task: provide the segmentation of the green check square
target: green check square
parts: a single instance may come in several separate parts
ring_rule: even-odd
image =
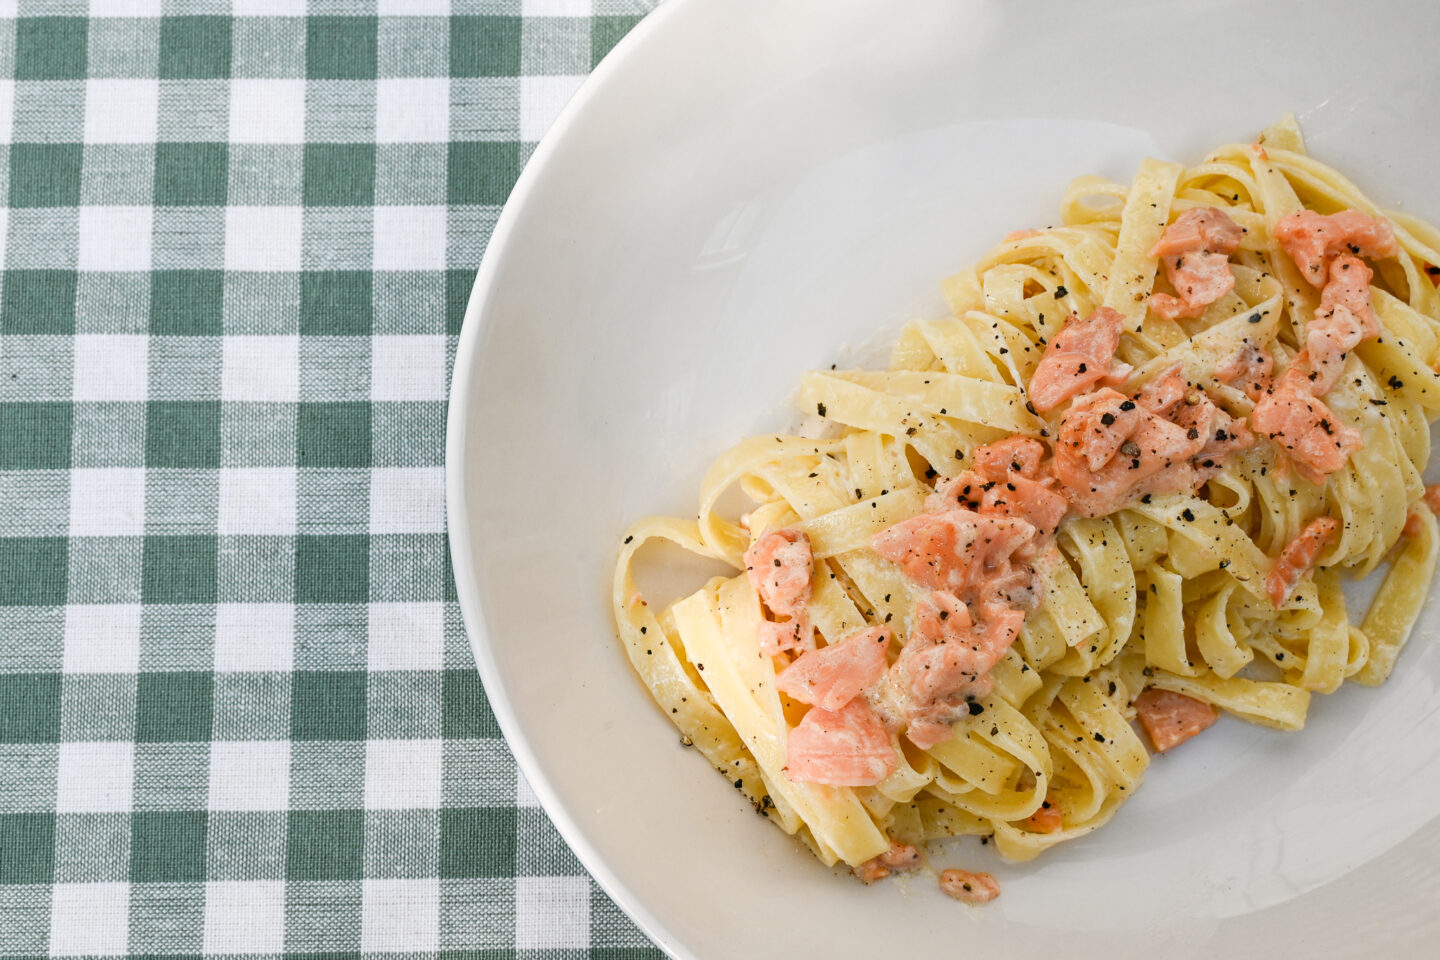
[[[304,146],[302,195],[306,206],[371,206],[375,199],[376,146],[372,143],[308,143]]]
[[[140,742],[207,742],[211,736],[213,711],[213,674],[208,671],[176,671],[161,673],[139,673],[136,694],[136,740]]]
[[[300,535],[296,539],[295,576],[295,601],[302,603],[365,603],[369,598],[369,539],[368,535],[351,534],[347,535]]]
[[[365,815],[365,877],[370,878],[431,878],[437,876],[439,852],[439,811],[435,809],[415,809],[411,810],[370,810]]]
[[[472,669],[448,669],[444,672],[443,691],[443,736],[447,739],[478,739],[500,737],[500,731],[485,694],[477,670]]]
[[[440,828],[440,878],[445,879],[457,878],[512,877],[515,870],[516,814],[513,807],[442,808]]]
[[[452,336],[458,336],[461,330],[465,314],[476,277],[475,271],[468,269],[446,270],[445,279],[445,300],[446,334]]]
[[[363,878],[365,835],[363,810],[298,810],[289,814],[286,860],[286,879],[293,881],[320,880],[359,880]]]
[[[373,276],[370,271],[306,271],[300,275],[300,333],[304,335],[346,335],[367,336],[371,334],[374,322]]]
[[[144,17],[101,17],[91,19],[89,26],[87,73],[90,78],[123,78],[152,79],[157,76],[159,35],[158,20]]]
[[[214,881],[284,880],[285,874],[287,813],[283,811],[212,811],[209,815],[207,834],[207,880]]]
[[[16,22],[14,76],[18,81],[82,79],[86,76],[88,20],[84,17],[43,16],[39,17],[22,17]]]
[[[519,74],[521,63],[521,18],[514,16],[452,16],[450,23],[450,71],[452,77],[513,77]]]
[[[150,274],[149,332],[155,335],[219,336],[223,334],[225,272],[218,270],[157,270]]]
[[[130,812],[79,813],[65,812],[56,816],[54,883],[91,883],[124,881],[128,879],[130,860]]]
[[[155,146],[154,202],[158,206],[190,206],[223,205],[227,201],[228,181],[228,149],[225,143],[177,143],[161,142]]]
[[[479,204],[500,205],[504,203],[519,174],[521,166],[519,143],[514,142],[451,142],[448,151],[447,190],[448,202],[453,205]]]
[[[619,16],[610,15],[592,17],[591,22],[591,65],[593,69],[610,51],[642,18],[641,16]]]
[[[206,880],[206,849],[207,815],[203,810],[137,811],[132,817],[132,836],[130,880],[135,883],[158,882],[196,882]]]
[[[364,402],[337,402],[333,403],[300,403],[298,409],[296,433],[297,449],[297,465],[301,467],[368,467],[371,463],[371,404]]]
[[[68,469],[71,464],[73,429],[73,405],[68,402],[52,402],[6,403],[0,405],[0,470],[23,470]]]
[[[146,465],[153,468],[159,467],[218,468],[220,464],[221,438],[221,403],[217,401],[154,401],[147,405],[145,452]]]
[[[444,600],[451,603],[458,602],[458,593],[455,582],[453,563],[447,532],[445,538],[443,564],[443,578]]]
[[[206,889],[203,882],[183,883],[132,883],[130,887],[127,956],[139,960],[202,960],[204,946]]]
[[[54,871],[55,814],[51,813],[21,813],[0,815],[0,884],[35,884],[52,882]]]
[[[0,743],[54,743],[59,741],[61,718],[61,676],[57,673],[15,673],[0,675]],[[6,562],[2,552],[5,541],[0,541],[0,563]]]
[[[306,51],[306,72],[309,79],[375,79],[378,69],[378,18],[371,16],[311,16],[307,22]]]
[[[17,143],[9,146],[9,202],[12,207],[69,207],[78,205],[81,197],[81,177],[84,147],[82,143]]]
[[[292,684],[291,738],[298,741],[333,740],[365,740],[367,735],[367,679],[365,671],[295,671]]]
[[[147,535],[144,540],[142,566],[142,598],[145,603],[213,603],[217,597],[218,537],[208,535]]]
[[[160,20],[159,63],[159,79],[224,79],[230,76],[232,20],[229,16],[205,15],[201,16],[165,16]]]
[[[66,603],[69,568],[69,541],[63,537],[21,537],[17,538],[0,538],[0,606],[36,605],[41,606],[58,606]]]
[[[71,335],[76,331],[76,314],[77,275],[74,271],[44,269],[30,270],[7,270],[4,275],[3,295],[0,299],[0,334]]]

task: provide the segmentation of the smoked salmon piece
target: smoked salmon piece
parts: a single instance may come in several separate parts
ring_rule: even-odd
[[[751,583],[770,610],[778,615],[794,618],[802,614],[811,594],[811,582],[813,571],[813,557],[808,537],[802,530],[782,529],[768,532],[753,544],[745,553],[746,570]]]
[[[1063,820],[1062,813],[1058,805],[1049,801],[1044,801],[1039,809],[1022,823],[1036,832],[1045,833],[1055,833],[1063,830]]]
[[[1285,603],[1298,584],[1313,566],[1323,550],[1334,538],[1339,529],[1339,522],[1332,517],[1322,516],[1311,520],[1294,539],[1287,544],[1266,579],[1266,592],[1277,609]]]
[[[1053,534],[1070,507],[1064,496],[1042,483],[1017,474],[1008,480],[996,483],[985,491],[979,506],[979,512],[986,515],[1011,517],[1031,524],[1042,538]]]
[[[813,632],[807,616],[803,614],[797,617],[781,622],[761,621],[757,639],[760,650],[767,656],[772,657],[789,650],[814,650]]]
[[[1342,253],[1372,257],[1394,256],[1398,250],[1391,226],[1386,220],[1375,218],[1356,210],[1345,210],[1335,214],[1323,215],[1310,210],[1300,210],[1278,220],[1272,234],[1282,250],[1291,257],[1308,281],[1317,288],[1326,284],[1331,259]]]
[[[1062,329],[1049,343],[1028,387],[1029,398],[1036,411],[1048,411],[1105,379],[1109,374],[1122,329],[1123,317],[1113,309],[1101,307],[1084,319],[1070,318]]]
[[[1234,289],[1235,279],[1229,265],[1229,255],[1238,247],[1244,230],[1222,211],[1211,206],[1186,211],[1166,228],[1161,238],[1149,252],[1149,256],[1159,257],[1176,295],[1161,292],[1151,295],[1149,307],[1157,315],[1166,319],[1201,317],[1206,307]]]
[[[904,676],[913,695],[921,702],[931,702],[948,698],[970,686],[1004,657],[1017,636],[1024,619],[1024,613],[996,604],[982,606],[974,619],[966,605],[947,592],[937,590],[921,600],[916,606],[915,629],[895,665]]]
[[[940,514],[923,513],[883,530],[871,539],[872,546],[881,556],[898,564],[909,579],[933,590],[947,590],[961,596],[973,593],[985,579],[988,572],[1002,566],[1015,553],[1034,539],[1035,527],[1026,521],[1007,517],[990,517],[965,509],[953,509]]]
[[[1036,439],[1024,437],[1013,437],[1006,440],[977,448],[973,456],[974,468],[940,481],[934,493],[925,502],[926,512],[937,513],[952,509],[963,508],[991,516],[1006,516],[1026,521],[1036,527],[1042,537],[1052,534],[1067,511],[1068,504],[1063,495],[1052,489],[1053,475],[1044,462],[1045,447]]]
[[[1215,378],[1223,383],[1237,383],[1251,400],[1255,401],[1270,388],[1273,374],[1274,358],[1264,347],[1247,342],[1215,369]]]
[[[1038,481],[1012,470],[1008,479],[992,480],[971,469],[941,481],[925,503],[926,512],[939,513],[954,509],[967,509],[986,516],[1015,518],[1030,523],[1041,536],[1047,536],[1055,531],[1068,509],[1068,503],[1063,495],[1052,489],[1053,477]]]
[[[837,786],[872,786],[880,782],[897,768],[897,760],[888,735],[876,714],[864,699],[853,699],[837,712],[813,706],[789,733],[786,775],[794,782],[808,782]]]
[[[986,872],[973,872],[957,869],[951,869],[941,872],[939,880],[941,890],[951,898],[974,905],[988,903],[1000,895],[999,884],[992,875]]]
[[[1422,499],[1432,513],[1440,514],[1440,485],[1426,486]],[[1407,517],[1406,523],[1402,531],[1402,535],[1411,538],[1418,536],[1421,530],[1419,512],[1413,510]]]
[[[889,876],[893,870],[910,870],[918,868],[921,863],[920,853],[915,847],[893,842],[891,848],[886,852],[854,868],[854,872],[864,883],[869,884]]]
[[[1254,443],[1253,434],[1185,379],[1178,364],[1151,379],[1132,398],[1105,387],[1077,399],[1061,418],[1052,470],[1075,510],[1087,517],[1100,517],[1116,511],[1140,495],[1195,489],[1221,469],[1227,456]]]
[[[1288,454],[1298,473],[1312,483],[1323,484],[1328,475],[1344,466],[1350,454],[1364,445],[1358,431],[1340,422],[1326,405],[1311,393],[1310,364],[1307,351],[1301,351],[1281,375],[1271,391],[1258,401],[1251,416],[1252,430],[1279,444]]]
[[[1134,702],[1138,717],[1156,751],[1165,752],[1206,730],[1218,720],[1219,712],[1214,706],[1185,695],[1152,687],[1141,693]]]
[[[832,711],[839,710],[882,677],[888,665],[886,652],[891,639],[891,630],[884,626],[877,626],[855,633],[843,641],[804,653],[778,674],[776,681],[778,689],[794,699]]]
[[[1023,612],[998,603],[981,604],[975,618],[965,604],[946,591],[935,591],[917,603],[915,628],[890,673],[895,686],[907,694],[912,707],[907,738],[924,749],[950,738],[952,721],[969,712],[968,702],[988,695],[994,683],[988,673],[1013,644],[1025,619]]]
[[[1308,391],[1317,396],[1325,394],[1339,378],[1347,353],[1363,340],[1379,335],[1380,325],[1371,305],[1369,283],[1373,275],[1369,267],[1357,257],[1344,254],[1331,261],[1328,281],[1323,288],[1320,304],[1306,328],[1306,348],[1312,367],[1318,374]]]
[[[1012,471],[1033,480],[1042,478],[1042,466],[1046,453],[1045,445],[1035,438],[1016,436],[976,448],[973,454],[974,469],[985,479],[998,482],[1008,479]]]

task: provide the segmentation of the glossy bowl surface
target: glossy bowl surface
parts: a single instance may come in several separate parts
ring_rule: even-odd
[[[619,535],[643,513],[691,513],[702,470],[740,436],[787,424],[786,400],[802,371],[864,356],[910,316],[939,314],[938,280],[981,254],[1008,230],[1051,222],[1068,179],[1087,172],[1127,181],[1143,154],[1192,161],[1219,143],[1247,139],[1287,110],[1299,114],[1313,153],[1350,175],[1381,204],[1440,219],[1437,179],[1440,6],[1422,2],[1041,3],[944,0],[672,0],[640,25],[587,82],[529,163],[492,237],[459,340],[449,418],[447,503],[458,598],[494,712],[535,792],[588,869],[661,945],[678,957],[749,957],[925,955],[1098,958],[1431,956],[1440,933],[1440,613],[1430,607],[1389,685],[1317,698],[1307,730],[1286,735],[1230,721],[1152,766],[1143,789],[1104,830],[1026,865],[995,867],[1005,894],[984,910],[954,904],[924,880],[864,887],[829,871],[754,813],[676,735],[632,672],[613,634],[607,594]],[[951,863],[989,863],[972,840],[951,852]]]

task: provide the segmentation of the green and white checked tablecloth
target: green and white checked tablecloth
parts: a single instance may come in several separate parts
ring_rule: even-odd
[[[651,5],[646,0],[31,0],[0,0],[0,402],[0,956],[659,957],[584,873],[519,778],[485,701],[455,603],[444,531],[444,411],[450,364],[467,294],[500,205],[545,128],[591,67]]]

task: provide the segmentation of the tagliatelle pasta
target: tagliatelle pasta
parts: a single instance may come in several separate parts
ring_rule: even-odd
[[[1311,697],[1347,682],[1382,684],[1395,666],[1433,578],[1440,535],[1420,477],[1429,456],[1429,426],[1440,414],[1440,231],[1410,216],[1382,212],[1339,173],[1310,157],[1290,117],[1250,144],[1225,145],[1192,167],[1146,159],[1129,186],[1081,176],[1065,193],[1060,227],[1020,231],[942,285],[952,315],[909,323],[898,336],[889,369],[809,372],[800,380],[799,404],[826,424],[812,436],[753,436],[724,454],[704,477],[697,519],[645,518],[629,529],[614,573],[614,617],[630,661],[676,728],[764,814],[820,857],[883,875],[895,848],[960,834],[991,836],[1002,855],[1020,861],[1099,828],[1141,784],[1151,755],[1203,730],[1219,712],[1287,731],[1303,727]],[[660,610],[635,590],[636,551],[659,539],[736,570]],[[1347,609],[1344,578],[1384,576],[1368,611]],[[722,511],[723,496],[737,486],[755,503],[743,516]],[[994,895],[955,874],[945,881],[961,899]]]

